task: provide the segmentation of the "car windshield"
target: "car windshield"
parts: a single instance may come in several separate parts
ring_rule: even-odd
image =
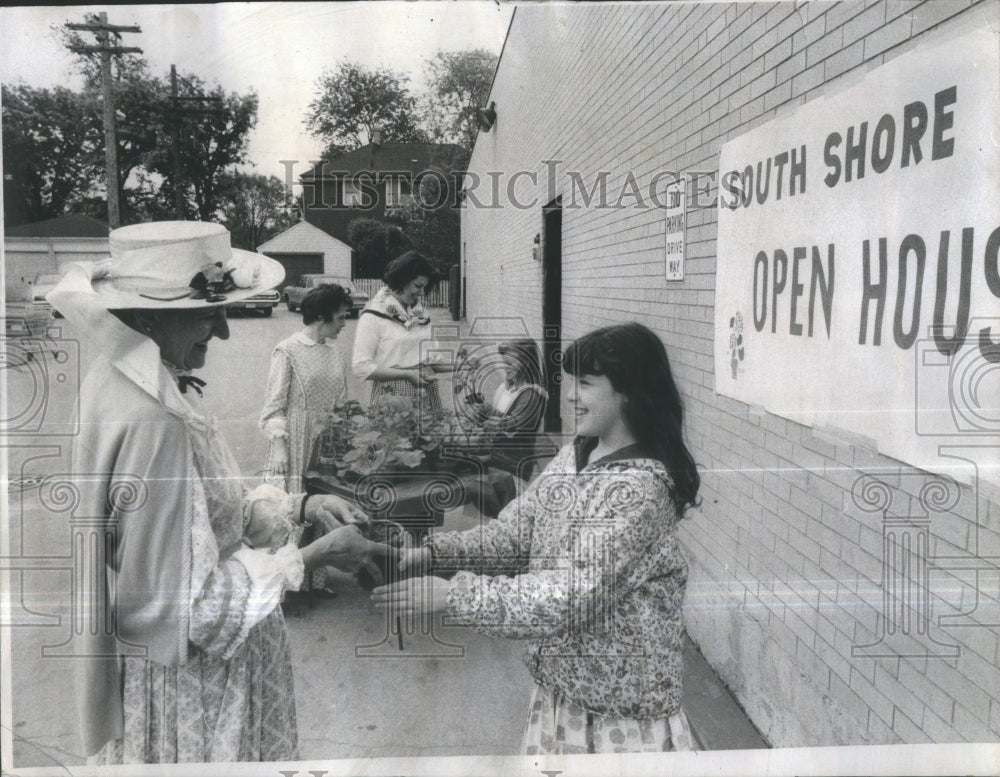
[[[329,276],[322,277],[313,278],[316,285],[323,284],[335,284],[344,288],[349,292],[353,293],[354,289],[351,283],[346,279]]]

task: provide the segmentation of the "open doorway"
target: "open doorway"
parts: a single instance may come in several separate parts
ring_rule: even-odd
[[[549,396],[544,422],[544,431],[559,434],[562,430],[560,401],[561,397],[561,344],[562,260],[562,214],[561,197],[558,197],[543,208],[542,254],[543,274],[543,359],[545,367],[546,390]]]

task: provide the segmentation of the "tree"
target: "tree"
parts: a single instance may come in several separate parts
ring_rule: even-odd
[[[220,200],[219,216],[221,221],[230,231],[233,247],[253,250],[274,235],[295,224],[298,220],[297,215],[287,202],[284,184],[277,177],[251,173],[224,173],[220,178],[218,189]]]
[[[176,187],[183,189],[183,217],[206,220],[213,217],[219,206],[217,190],[220,175],[245,161],[250,130],[256,125],[258,101],[255,92],[226,94],[219,86],[209,89],[203,80],[194,75],[179,74],[180,92],[183,97],[215,97],[214,102],[184,100],[177,107],[173,104],[168,80],[151,75],[146,61],[134,53],[112,54],[112,72],[117,119],[118,175],[123,220],[176,217],[173,194]],[[77,51],[76,57],[85,82],[85,90],[99,106],[101,87],[100,57],[97,53]],[[58,25],[54,30],[70,50],[77,50],[88,42],[77,32]],[[179,137],[180,177],[179,182],[173,157],[175,137]],[[111,44],[121,45],[121,35],[111,32]],[[87,14],[84,19],[89,23],[98,21],[97,14]],[[103,154],[103,139],[97,153]]]
[[[460,262],[460,232],[462,171],[466,169],[471,151],[460,145],[439,145],[433,149],[423,174],[416,180],[412,199],[405,200],[398,217],[401,227],[410,239],[413,248],[425,255],[442,277],[446,277],[450,267]]]
[[[75,205],[93,193],[103,174],[103,137],[98,108],[89,97],[63,87],[48,89],[3,85],[2,90],[2,135],[5,183],[4,214],[8,225],[51,218],[70,211]]]
[[[437,60],[429,60],[425,65],[430,90],[424,99],[423,113],[430,137],[437,142],[448,142],[460,144],[471,150],[475,142],[479,128],[476,116],[476,109],[483,105],[488,95],[498,60],[496,56],[483,49],[437,53]]]
[[[359,217],[348,224],[348,238],[356,253],[357,264],[352,275],[367,278],[381,278],[387,263],[411,247],[411,242],[408,236],[397,226],[373,219]]]
[[[154,206],[155,196],[151,197],[149,174],[144,168],[146,160],[165,140],[158,121],[159,109],[166,97],[165,82],[151,75],[147,62],[135,53],[118,53],[111,56],[112,85],[116,117],[117,179],[122,223],[136,222],[160,211]],[[84,82],[83,95],[93,106],[95,120],[103,129],[101,59],[99,53],[82,51],[81,48],[93,43],[78,32],[61,25],[53,25],[53,31],[73,53]],[[104,177],[104,139],[102,134],[93,152],[95,156],[94,164],[102,170],[102,179],[94,185],[100,192],[85,199],[78,208],[102,219],[106,218],[106,181]],[[120,33],[109,32],[111,45],[124,45]],[[99,23],[99,15],[94,13],[85,15],[85,23]]]
[[[174,186],[182,187],[185,212],[184,216],[207,220],[212,219],[219,207],[219,183],[221,177],[235,166],[246,161],[249,135],[257,120],[258,96],[252,91],[243,95],[234,92],[227,94],[218,85],[209,90],[201,79],[191,74],[179,77],[183,85],[183,95],[190,97],[216,97],[215,103],[200,103],[201,107],[192,110],[184,101],[180,111],[174,109],[165,84],[160,99],[151,109],[149,120],[155,127],[159,141],[156,148],[145,157],[145,168],[162,179],[159,189],[162,208],[173,202]],[[174,161],[175,121],[179,140],[180,178],[178,182]]]
[[[384,68],[369,69],[343,60],[335,70],[326,70],[317,83],[317,95],[310,104],[305,123],[310,133],[328,143],[324,158],[333,158],[337,153],[352,150],[372,141],[374,130],[381,130],[383,141],[424,142],[427,136],[417,127],[416,102],[405,85],[406,77]]]
[[[401,216],[402,228],[410,239],[413,248],[423,254],[432,264],[440,276],[447,277],[448,269],[460,261],[460,219],[461,211],[458,201],[459,179],[448,171],[464,170],[464,167],[447,166],[433,169],[434,174],[424,176],[419,182],[414,198],[404,205]]]

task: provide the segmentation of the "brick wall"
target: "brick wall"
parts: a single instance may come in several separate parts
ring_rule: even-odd
[[[872,2],[618,6],[521,6],[515,14],[490,99],[496,102],[498,119],[491,133],[481,133],[469,169],[482,180],[472,193],[483,206],[494,204],[488,171],[504,172],[496,209],[469,204],[462,220],[467,266],[468,317],[521,316],[532,335],[541,336],[542,268],[531,252],[543,205],[559,194],[563,199],[563,334],[568,339],[605,324],[637,319],[656,330],[665,342],[688,409],[688,439],[703,472],[702,505],[680,531],[692,571],[684,613],[689,632],[771,743],[778,746],[884,743],[996,741],[1000,735],[999,579],[996,573],[973,569],[976,557],[1000,555],[1000,493],[981,482],[938,499],[932,476],[880,456],[866,439],[815,433],[812,429],[714,393],[713,312],[717,228],[713,185],[708,188],[708,207],[689,209],[685,281],[668,285],[663,278],[664,219],[656,207],[635,207],[628,175],[644,190],[657,170],[704,171],[716,176],[721,144],[824,93],[839,91],[891,58],[932,38],[942,26],[964,24],[981,13],[998,22],[997,0],[880,0]],[[883,511],[917,542],[926,542],[938,565],[928,570],[932,629],[905,642],[901,631],[886,640],[883,598]],[[582,207],[581,182],[590,190],[606,170],[607,207]],[[524,208],[513,205],[506,186],[513,171],[534,173],[536,182],[522,176],[512,192]],[[915,616],[925,604],[910,597],[897,617]],[[885,485],[873,489],[866,475]]]

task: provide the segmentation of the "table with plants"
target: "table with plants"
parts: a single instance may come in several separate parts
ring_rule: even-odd
[[[371,518],[398,522],[419,539],[432,527],[442,525],[445,511],[470,503],[484,516],[493,517],[517,492],[512,474],[489,465],[490,438],[460,421],[453,412],[420,408],[410,398],[388,395],[367,409],[354,400],[344,403],[327,416],[319,432],[306,480],[310,493],[331,493],[355,500]]]

